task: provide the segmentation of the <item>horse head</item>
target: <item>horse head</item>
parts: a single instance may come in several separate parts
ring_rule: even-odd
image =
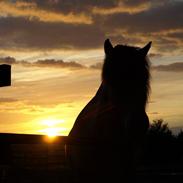
[[[147,102],[148,97],[150,88],[149,82],[150,78],[149,66],[150,64],[147,55],[149,50],[151,46],[151,42],[150,42],[142,48],[124,45],[117,45],[113,47],[113,46],[108,38],[104,43],[105,57],[102,72],[102,79],[104,83],[110,87],[113,94],[112,95],[116,96],[119,100],[120,98],[128,103],[130,103],[139,100],[144,106]]]

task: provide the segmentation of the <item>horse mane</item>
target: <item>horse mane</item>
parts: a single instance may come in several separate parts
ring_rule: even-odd
[[[109,88],[111,96],[113,99],[113,101],[128,108],[136,108],[140,107],[145,109],[146,105],[148,101],[150,90],[150,64],[149,60],[147,56],[140,53],[140,48],[131,46],[123,45],[116,45],[110,53],[106,53],[102,70],[102,82]]]

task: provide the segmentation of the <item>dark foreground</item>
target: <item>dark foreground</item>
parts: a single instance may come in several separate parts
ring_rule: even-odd
[[[68,165],[67,159],[65,151],[65,144],[69,142],[70,143],[80,143],[68,141],[68,137],[58,137],[52,142],[46,142],[44,136],[38,135],[27,135],[5,134],[0,134],[0,143],[1,147],[0,152],[0,183],[10,183],[14,182],[27,183],[36,183],[40,182],[49,183],[61,183],[59,182],[68,183],[73,182],[73,177],[71,168]],[[167,161],[162,162],[156,161],[149,161],[140,165],[136,173],[137,175],[137,182],[152,183],[165,183],[173,182],[171,183],[179,182],[183,181],[183,165],[182,161],[171,162]]]

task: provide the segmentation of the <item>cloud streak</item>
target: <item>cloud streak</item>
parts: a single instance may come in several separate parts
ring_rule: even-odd
[[[18,101],[18,99],[14,98],[9,98],[1,97],[0,99],[0,103],[12,103],[13,101],[13,103]]]
[[[174,63],[166,65],[162,65],[154,66],[153,69],[158,71],[173,72],[183,72],[183,62],[178,62]]]
[[[102,30],[95,27],[96,26],[84,25],[85,24],[80,25],[72,24],[43,22],[35,21],[30,21],[22,17],[17,18],[13,17],[8,17],[6,18],[0,18],[0,25],[1,29],[0,32],[0,43],[1,41],[0,48],[3,49],[8,49],[13,48],[17,49],[19,48],[40,50],[57,49],[61,48],[62,49],[66,49],[70,50],[75,49],[86,49],[99,47],[104,40],[105,34]]]
[[[38,8],[36,3],[30,2],[16,1],[15,3],[11,3],[6,1],[1,1],[0,4],[0,16],[5,17],[25,17],[29,19],[30,20],[36,20],[46,22],[61,22],[75,24],[92,24],[92,20],[91,17],[88,16],[83,13],[81,14],[75,14],[71,12],[64,14],[60,12],[55,12],[42,9],[40,9]]]
[[[143,11],[147,11],[150,7],[150,3],[140,4],[136,6],[129,6],[124,3],[119,3],[117,6],[113,7],[102,8],[98,7],[94,7],[92,11],[93,14],[102,15],[109,15],[121,13],[135,14]]]
[[[65,62],[62,60],[49,59],[34,61],[36,62],[20,61],[16,61],[16,59],[12,57],[3,57],[5,58],[0,58],[0,64],[5,64],[3,63],[13,65],[13,64],[18,65],[22,65],[28,67],[48,67],[63,68],[78,69],[82,69],[87,67],[74,61],[66,62]]]
[[[59,68],[65,68],[78,70],[79,69],[91,69],[102,70],[103,64],[103,62],[97,62],[96,64],[92,64],[88,66],[79,63],[74,61],[67,61],[51,59],[39,60],[33,62],[23,61],[18,61],[14,58],[9,56],[10,57],[6,57],[0,58],[0,64],[20,65],[27,67],[38,67],[42,68],[46,67]],[[177,62],[173,63],[165,65],[160,65],[152,66],[152,68],[153,70],[171,72],[183,72],[183,62]],[[148,56],[153,57],[161,57],[161,55],[151,54]]]

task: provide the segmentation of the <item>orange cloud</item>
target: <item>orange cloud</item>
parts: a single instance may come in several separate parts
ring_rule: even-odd
[[[14,17],[23,17],[31,19],[29,20],[35,19],[44,22],[60,22],[74,24],[92,24],[93,22],[91,17],[83,13],[79,14],[75,14],[71,12],[64,14],[61,12],[55,12],[37,8],[37,6],[35,3],[21,2],[12,3],[8,2],[1,1],[0,4],[0,16],[3,17],[9,17],[7,16]]]
[[[118,6],[112,7],[103,8],[99,7],[94,7],[92,11],[94,14],[107,15],[119,13],[126,13],[133,14],[141,12],[147,10],[151,7],[151,3],[149,2],[150,3],[140,4],[136,6],[128,6],[123,3],[118,4]]]

